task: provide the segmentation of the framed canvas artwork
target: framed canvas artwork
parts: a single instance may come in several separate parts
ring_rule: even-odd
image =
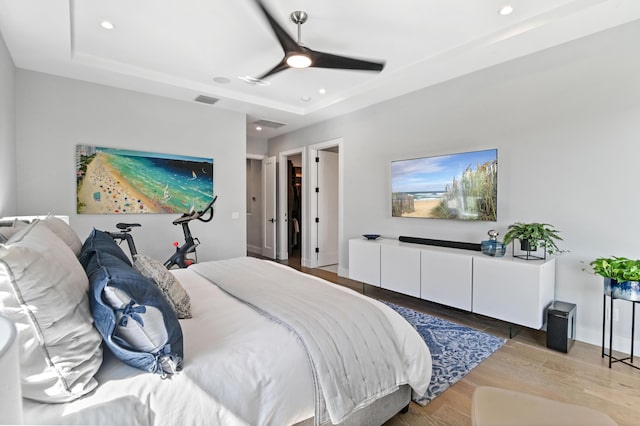
[[[121,214],[144,213],[183,213],[204,208],[213,197],[213,159],[110,148],[87,145],[76,145],[77,214]]]
[[[497,221],[497,172],[498,168],[497,149],[393,161],[391,165],[392,217],[431,218],[490,221]]]

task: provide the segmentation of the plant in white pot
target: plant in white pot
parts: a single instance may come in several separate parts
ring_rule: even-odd
[[[595,274],[604,277],[604,291],[605,295],[620,299],[635,301],[640,301],[640,260],[634,260],[623,257],[614,257],[604,257],[593,260],[590,264]]]

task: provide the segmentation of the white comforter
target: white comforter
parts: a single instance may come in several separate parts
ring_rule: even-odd
[[[181,373],[167,380],[132,368],[115,359],[105,351],[105,360],[97,378],[100,384],[97,390],[83,398],[67,404],[43,404],[25,400],[25,424],[78,424],[241,425],[284,425],[296,423],[314,415],[314,387],[306,353],[293,333],[240,303],[189,269],[173,271],[191,296],[193,319],[181,320],[184,336],[185,364]],[[431,358],[425,344],[415,330],[398,314],[384,305],[371,299],[359,295],[379,307],[390,320],[400,342],[414,389],[420,392],[428,386],[431,374]],[[327,283],[334,288],[356,294],[347,289]]]
[[[191,269],[210,280],[223,290],[270,318],[296,333],[308,353],[314,380],[316,400],[316,424],[324,424],[330,418],[334,424],[343,422],[352,414],[376,400],[397,390],[400,385],[409,384],[415,391],[424,393],[427,389],[421,381],[414,382],[408,372],[415,367],[414,351],[406,357],[388,317],[368,300],[357,296],[352,292],[338,292],[334,285],[327,284],[310,275],[298,272],[273,262],[246,257],[193,265]]]

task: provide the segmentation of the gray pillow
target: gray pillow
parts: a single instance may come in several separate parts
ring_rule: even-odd
[[[98,384],[94,377],[102,362],[101,336],[94,327],[88,299],[88,279],[80,263],[70,248],[41,221],[36,221],[16,233],[4,244],[0,245],[0,312],[16,323],[20,350],[20,368],[23,396],[40,402],[57,403],[71,401],[93,390]]]
[[[169,303],[175,312],[177,317],[181,319],[191,318],[190,296],[175,277],[162,263],[152,258],[142,255],[136,255],[133,267],[144,276],[153,280]]]
[[[65,222],[59,218],[49,215],[42,222],[55,234],[65,242],[73,252],[77,258],[79,255],[83,244],[73,229]]]

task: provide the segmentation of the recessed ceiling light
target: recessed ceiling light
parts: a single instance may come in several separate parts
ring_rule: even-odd
[[[326,94],[326,89],[322,88],[319,89],[319,94],[323,95]]]
[[[499,10],[499,14],[505,16],[511,14],[513,11],[513,7],[510,5],[505,5]]]
[[[218,77],[214,77],[213,80],[214,81],[221,84],[226,84],[230,83],[231,80],[229,78],[222,76],[216,76]]]
[[[101,25],[102,28],[107,30],[111,30],[115,29],[115,26],[112,22],[108,21],[104,20],[106,21],[102,21],[100,25]]]
[[[255,129],[258,131],[261,131],[262,129],[262,127],[258,126],[257,125]]]

